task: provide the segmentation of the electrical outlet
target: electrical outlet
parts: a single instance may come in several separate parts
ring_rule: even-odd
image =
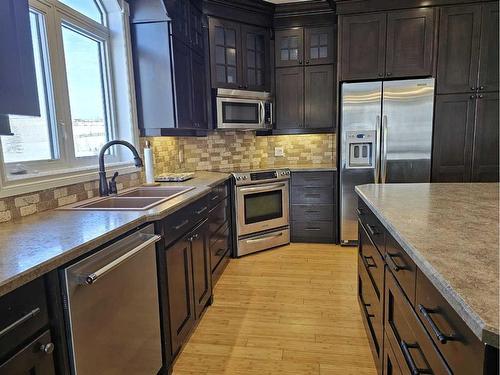
[[[284,152],[284,148],[282,147],[275,147],[274,154],[277,157],[281,157],[285,156]]]

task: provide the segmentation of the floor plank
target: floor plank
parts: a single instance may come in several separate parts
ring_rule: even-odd
[[[360,375],[375,375],[376,371],[362,322],[356,296],[357,280],[357,249],[321,244],[292,244],[287,246],[231,261],[214,290],[214,303],[208,310],[174,365],[174,375],[258,374],[313,375],[353,374]]]

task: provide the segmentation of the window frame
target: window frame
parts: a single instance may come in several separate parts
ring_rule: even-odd
[[[103,15],[103,24],[99,23],[57,0],[29,0],[29,9],[43,16],[44,37],[46,58],[43,65],[47,65],[46,72],[51,73],[48,82],[50,87],[44,87],[47,94],[47,101],[51,100],[54,107],[53,113],[54,117],[50,132],[57,136],[52,146],[58,159],[5,163],[0,145],[1,178],[0,197],[13,194],[7,191],[34,191],[43,188],[34,189],[41,183],[45,189],[50,186],[61,186],[63,181],[73,177],[77,180],[87,181],[95,178],[98,162],[97,156],[76,157],[74,143],[69,100],[69,92],[65,61],[62,28],[66,27],[98,42],[100,46],[102,81],[108,140],[115,139],[122,134],[128,134],[127,140],[138,146],[138,136],[134,90],[133,74],[130,68],[131,64],[130,30],[128,24],[129,15],[128,4],[122,0],[105,0],[106,5],[120,10],[113,9],[113,17],[119,16],[123,34],[118,39],[124,38],[126,46],[119,46],[125,51],[119,51],[120,57],[126,55],[125,68],[121,74],[125,74],[128,88],[128,96],[126,101],[116,99],[115,76],[113,69],[113,55],[117,47],[112,45],[111,34],[117,30],[110,30],[108,15],[102,0],[95,1]],[[129,173],[137,170],[130,161],[129,155],[111,148],[105,156],[107,164],[121,173]],[[7,172],[18,163],[25,165],[29,171],[38,170],[23,176],[15,176]],[[129,114],[127,123],[116,112],[126,103]],[[111,1],[116,3],[110,6]]]

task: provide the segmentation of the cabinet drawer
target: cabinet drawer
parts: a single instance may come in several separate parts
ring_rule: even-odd
[[[214,243],[210,245],[211,263],[211,268],[213,272],[223,257],[224,257],[230,248],[230,228],[229,224],[227,224],[217,232],[214,236]]]
[[[484,346],[439,292],[422,272],[418,270],[417,274],[415,311],[424,325],[435,344],[442,353],[451,369],[455,375],[462,374],[481,374],[484,361]]]
[[[208,195],[208,200],[210,208],[214,207],[221,201],[225,198],[229,196],[229,181],[223,183],[218,185],[211,190]]]
[[[451,374],[451,372],[427,333],[423,325],[419,320],[391,272],[386,272],[385,318],[385,329],[388,339],[397,359],[404,373],[426,373],[437,375],[446,374]]]
[[[208,229],[209,245],[210,246],[217,240],[217,236],[215,236],[216,232],[226,223],[230,220],[230,208],[228,199],[224,199],[223,201],[219,203],[216,207],[211,210],[209,216],[209,225]]]
[[[48,324],[48,314],[46,296],[46,292],[43,278],[39,278],[11,292],[0,298],[0,360],[30,337]]]
[[[292,193],[292,197],[291,198],[292,204],[334,204],[334,194],[333,187],[311,187],[299,186],[295,187],[293,185],[291,189]]]
[[[334,172],[293,172],[291,179],[291,186],[302,186],[319,187],[323,187],[334,186],[334,180],[335,176]]]
[[[400,286],[410,302],[413,306],[415,299],[415,294],[416,276],[417,268],[415,264],[409,256],[389,233],[386,233],[386,250],[385,259],[389,268],[393,273]]]
[[[368,233],[379,250],[382,255],[385,251],[385,230],[383,226],[375,215],[362,200],[360,197],[358,200],[358,208],[357,210],[359,219],[363,225],[367,230]]]
[[[381,359],[383,348],[383,304],[379,301],[372,283],[363,265],[361,260],[358,261],[358,300],[360,307],[364,324],[366,328],[371,350],[378,370],[380,370],[382,362]]]
[[[291,225],[292,229],[291,238],[292,236],[292,242],[321,243],[330,243],[334,242],[335,238],[335,231],[333,222],[323,221],[313,221],[303,222],[293,221]]]
[[[359,249],[360,261],[366,270],[373,284],[378,299],[381,300],[384,292],[384,274],[385,264],[381,255],[367,233],[365,228],[361,225],[359,225]]]
[[[54,375],[56,374],[53,356],[53,347],[47,346],[48,344],[52,344],[50,332],[47,330],[41,335],[6,361],[0,364],[0,374],[31,374]],[[47,348],[47,352],[43,351],[46,346]]]
[[[293,204],[292,207],[292,220],[299,221],[334,221],[334,205],[328,205],[314,204],[310,205],[298,204]]]

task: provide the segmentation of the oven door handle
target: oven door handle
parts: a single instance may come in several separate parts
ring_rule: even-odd
[[[257,187],[249,187],[239,188],[239,191],[242,192],[259,192],[271,190],[286,187],[286,185],[285,183],[281,183],[279,184],[265,185]]]
[[[277,234],[269,234],[260,236],[257,238],[250,239],[246,240],[247,243],[251,243],[260,242],[267,240],[271,238],[275,238],[283,236],[283,233],[281,232]]]

